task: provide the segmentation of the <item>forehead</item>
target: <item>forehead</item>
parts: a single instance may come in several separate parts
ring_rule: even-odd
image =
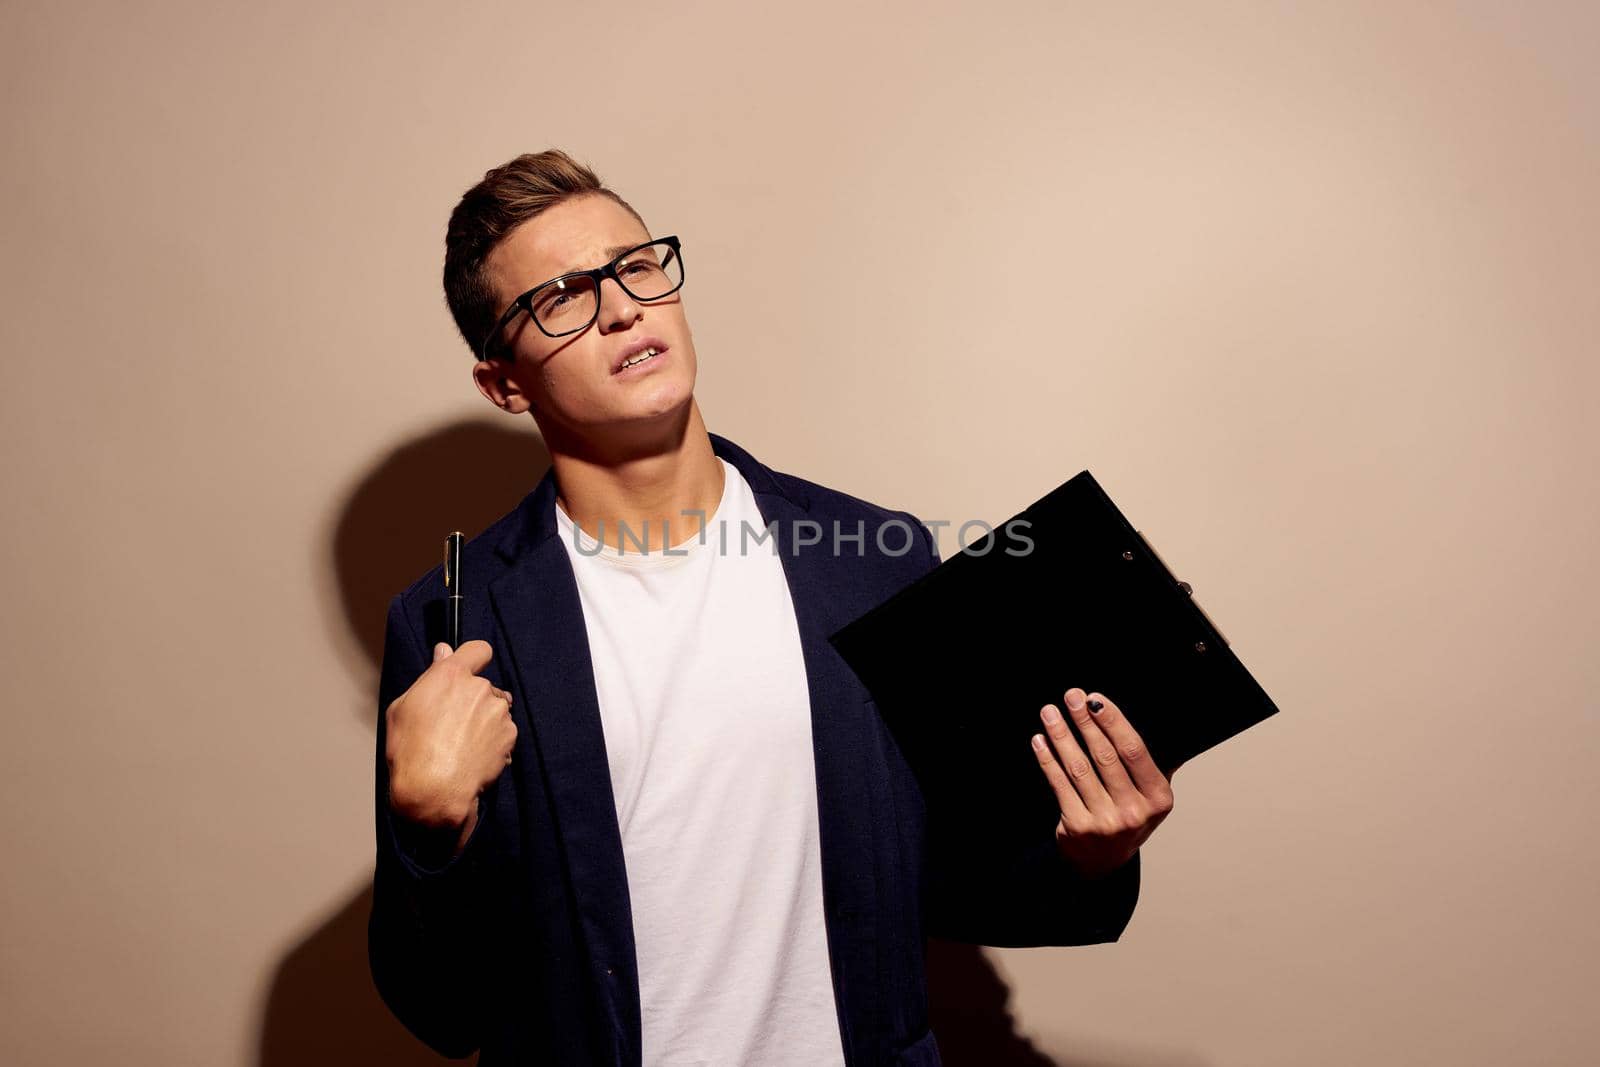
[[[630,212],[604,195],[585,195],[560,203],[513,229],[487,257],[484,264],[502,303],[547,280],[570,271],[595,268],[607,262],[622,250],[649,240],[649,234]]]

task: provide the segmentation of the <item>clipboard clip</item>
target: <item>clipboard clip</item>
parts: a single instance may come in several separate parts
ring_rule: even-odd
[[[1135,534],[1146,549],[1189,600],[1201,616],[1222,641],[1225,647],[1232,647],[1226,636],[1201,606],[1193,597],[1193,588],[1189,583],[1176,579],[1164,560],[1149,541],[1136,529]],[[1204,651],[1203,641],[1196,646],[1197,651]],[[1132,559],[1131,553],[1124,552],[1124,559]]]

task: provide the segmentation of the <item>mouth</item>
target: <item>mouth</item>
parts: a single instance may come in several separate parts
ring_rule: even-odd
[[[667,346],[654,338],[649,338],[630,346],[622,352],[611,368],[613,376],[656,362],[668,351]]]

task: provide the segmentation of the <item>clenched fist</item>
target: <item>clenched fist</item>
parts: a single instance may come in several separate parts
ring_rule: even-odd
[[[459,827],[464,842],[477,821],[477,796],[498,778],[510,761],[517,732],[510,714],[511,695],[477,675],[493,658],[490,644],[481,640],[466,641],[453,653],[445,642],[435,645],[433,663],[386,710],[386,758],[389,775],[389,802],[395,813],[416,824],[432,828]]]

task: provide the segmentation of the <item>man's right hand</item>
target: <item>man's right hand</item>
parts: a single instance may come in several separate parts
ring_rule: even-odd
[[[476,824],[478,795],[499,777],[511,759],[517,731],[510,715],[511,696],[477,675],[493,658],[490,643],[473,639],[452,652],[443,641],[435,646],[433,663],[386,710],[386,758],[389,775],[389,802],[396,815],[428,828],[458,827],[463,844]]]

